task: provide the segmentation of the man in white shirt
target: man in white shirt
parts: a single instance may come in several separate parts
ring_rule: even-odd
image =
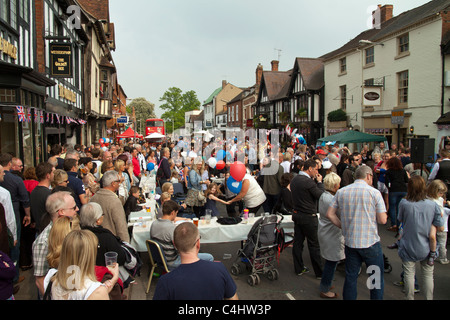
[[[1,205],[3,205],[5,212],[5,218],[7,226],[7,227],[13,236],[14,240],[14,245],[18,244],[17,243],[17,233],[16,220],[13,208],[12,203],[10,192],[6,189],[2,187],[0,187],[0,201]],[[0,165],[0,182],[2,182],[4,178],[4,174],[5,175],[3,166]]]

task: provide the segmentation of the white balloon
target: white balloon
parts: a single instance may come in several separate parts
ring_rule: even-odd
[[[217,164],[217,159],[213,157],[212,157],[208,160],[208,164],[211,168],[215,168]]]

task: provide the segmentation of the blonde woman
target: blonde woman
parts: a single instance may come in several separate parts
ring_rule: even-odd
[[[72,218],[64,216],[59,217],[54,223],[49,235],[47,260],[50,268],[58,268],[60,257],[62,244],[66,236],[73,230],[79,230],[80,228],[78,217],[77,215]]]
[[[117,263],[109,269],[113,275],[112,279],[103,284],[97,280],[95,269],[98,241],[97,237],[90,231],[86,230],[74,230],[69,233],[63,241],[58,269],[51,269],[45,278],[44,283],[44,287],[47,293],[48,286],[52,283],[50,291],[52,300],[109,300],[109,293],[118,279],[119,271]]]
[[[207,182],[202,180],[203,168],[203,161],[201,157],[195,157],[193,165],[189,172],[188,189],[187,195],[185,201],[186,205],[193,207],[193,210],[196,216],[199,217],[201,212],[202,208],[206,202],[206,198],[203,193],[202,188],[202,184],[208,184]],[[202,200],[198,195],[203,195]]]
[[[344,238],[341,229],[336,226],[327,218],[326,213],[337,191],[340,187],[341,179],[336,173],[331,172],[325,176],[324,183],[325,191],[320,198],[318,207],[320,216],[318,227],[318,238],[322,256],[325,260],[325,262],[320,285],[320,298],[331,299],[339,297],[336,293],[330,291],[335,272],[338,262],[345,259],[344,246]]]
[[[61,169],[58,169],[54,171],[54,178],[52,182],[51,183],[52,189],[54,189],[59,186],[62,187],[67,187],[68,181],[68,176],[67,172]]]
[[[120,179],[119,190],[118,188],[119,198],[124,206],[125,203],[129,196],[129,193],[131,186],[128,175],[129,174],[125,173],[126,170],[126,166],[124,161],[119,159],[117,159],[114,165],[114,168],[116,172],[118,172]]]

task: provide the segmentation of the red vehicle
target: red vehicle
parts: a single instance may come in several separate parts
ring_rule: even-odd
[[[160,119],[147,119],[146,122],[146,136],[147,136],[154,133],[158,133],[164,135],[165,135],[164,120]]]

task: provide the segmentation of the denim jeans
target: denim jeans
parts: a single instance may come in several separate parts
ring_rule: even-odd
[[[198,253],[198,257],[200,260],[204,260],[213,262],[214,261],[214,257],[211,254],[207,253]],[[178,256],[174,262],[170,265],[168,265],[168,269],[171,271],[172,271],[181,265],[181,258],[179,254]]]
[[[378,242],[368,248],[356,249],[345,246],[345,254],[346,258],[345,263],[345,272],[346,274],[343,291],[343,300],[356,300],[357,296],[357,284],[358,276],[362,263],[364,262],[367,268],[371,267],[375,269],[373,274],[368,271],[369,277],[367,284],[371,284],[370,288],[370,300],[382,300],[384,292],[384,261],[383,254],[380,242]]]
[[[338,262],[339,261],[333,261],[325,260],[322,276],[322,278],[320,284],[320,292],[326,293],[330,291],[331,285],[334,278],[334,276]]]
[[[389,207],[388,214],[391,222],[391,226],[399,226],[398,219],[397,221],[398,212],[398,208],[400,201],[408,194],[405,192],[389,192],[388,199],[389,197]]]

